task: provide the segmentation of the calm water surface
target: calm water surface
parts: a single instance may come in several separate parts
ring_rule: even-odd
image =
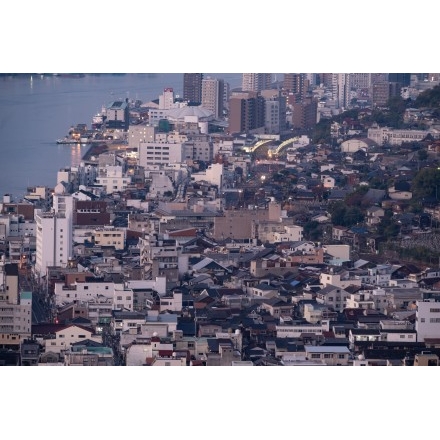
[[[22,198],[28,186],[44,186],[53,187],[56,183],[56,172],[63,167],[78,165],[88,146],[56,145],[56,139],[66,136],[71,125],[85,123],[90,128],[93,115],[100,111],[102,106],[116,99],[139,99],[144,102],[157,99],[165,87],[172,87],[177,95],[183,95],[183,73],[166,73],[162,74],[86,75],[80,78],[69,78],[57,76],[39,75],[14,77],[6,76],[0,77],[0,198],[5,194],[11,194],[16,201]],[[223,79],[230,84],[231,88],[239,87],[241,83],[241,74],[236,73],[232,74],[204,74]]]

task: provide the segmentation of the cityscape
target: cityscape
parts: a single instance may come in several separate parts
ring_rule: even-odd
[[[54,171],[54,186],[27,183],[24,195],[0,192],[0,366],[304,366],[440,366],[440,73],[242,73],[239,85],[229,83],[227,74],[181,73],[176,87],[163,82],[159,95],[150,100],[135,96],[113,96],[88,120],[71,121],[64,136],[54,139],[51,147],[75,150],[78,161]],[[80,81],[92,74],[2,74],[9,82],[25,75],[29,80]]]

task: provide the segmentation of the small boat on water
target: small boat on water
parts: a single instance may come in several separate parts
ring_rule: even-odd
[[[90,142],[86,141],[85,141],[82,139],[79,140],[75,139],[63,138],[65,139],[57,139],[56,142],[58,144],[79,144],[84,145]]]

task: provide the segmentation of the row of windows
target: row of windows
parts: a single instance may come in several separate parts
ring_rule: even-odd
[[[300,329],[294,328],[295,329],[289,328],[285,329],[281,328],[279,328],[278,327],[277,332],[286,333],[322,333],[322,329],[321,328],[317,329],[313,329],[309,328],[305,329],[299,328]]]
[[[312,359],[320,359],[322,355],[322,354],[318,353],[314,353],[310,355]],[[335,355],[331,353],[327,353],[323,354],[324,359],[329,359],[334,357]],[[345,359],[346,354],[338,354],[337,357],[339,359]]]

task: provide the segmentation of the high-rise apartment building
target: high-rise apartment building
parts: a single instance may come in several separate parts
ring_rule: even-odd
[[[36,232],[36,254],[35,271],[41,276],[46,275],[46,270],[48,266],[58,266],[65,267],[72,256],[73,250],[73,209],[74,200],[71,195],[59,194],[54,194],[53,199],[53,209],[49,212],[44,212],[41,210],[35,210]]]
[[[261,92],[261,94],[265,101],[265,133],[270,134],[279,134],[286,130],[286,97],[282,95],[281,91],[277,90],[265,90]]]
[[[372,88],[372,102],[374,107],[381,107],[386,105],[390,97],[390,85],[388,81],[379,81],[373,83]]]
[[[212,111],[213,114],[216,119],[221,118],[223,115],[224,84],[224,82],[222,79],[207,78],[202,80],[202,106],[208,110]]]
[[[350,76],[350,81],[352,88],[357,89],[370,89],[372,82],[372,74],[370,73],[351,73]]]
[[[255,92],[236,92],[231,95],[229,102],[229,134],[249,132],[258,128],[264,127],[265,123],[264,116],[264,111],[265,101],[262,96]]]
[[[243,73],[242,80],[242,91],[248,91],[259,92],[263,90],[271,88],[272,80],[272,73]]]
[[[294,129],[311,129],[316,125],[317,121],[317,103],[315,99],[307,98],[301,102],[294,103],[292,107],[292,125]]]
[[[202,87],[203,73],[184,73],[183,84],[183,97],[184,101],[188,101],[197,105],[200,105],[202,101]]]
[[[388,81],[394,83],[400,83],[401,87],[406,87],[410,85],[411,81],[411,74],[409,73],[389,73],[388,76]]]
[[[284,76],[283,85],[283,89],[295,95],[295,101],[301,101],[305,96],[309,82],[307,79],[305,74],[299,73],[285,73]]]
[[[351,81],[351,77],[349,73],[338,73],[337,76],[337,90],[336,95],[337,103],[337,108],[345,110],[349,108],[350,104]]]

